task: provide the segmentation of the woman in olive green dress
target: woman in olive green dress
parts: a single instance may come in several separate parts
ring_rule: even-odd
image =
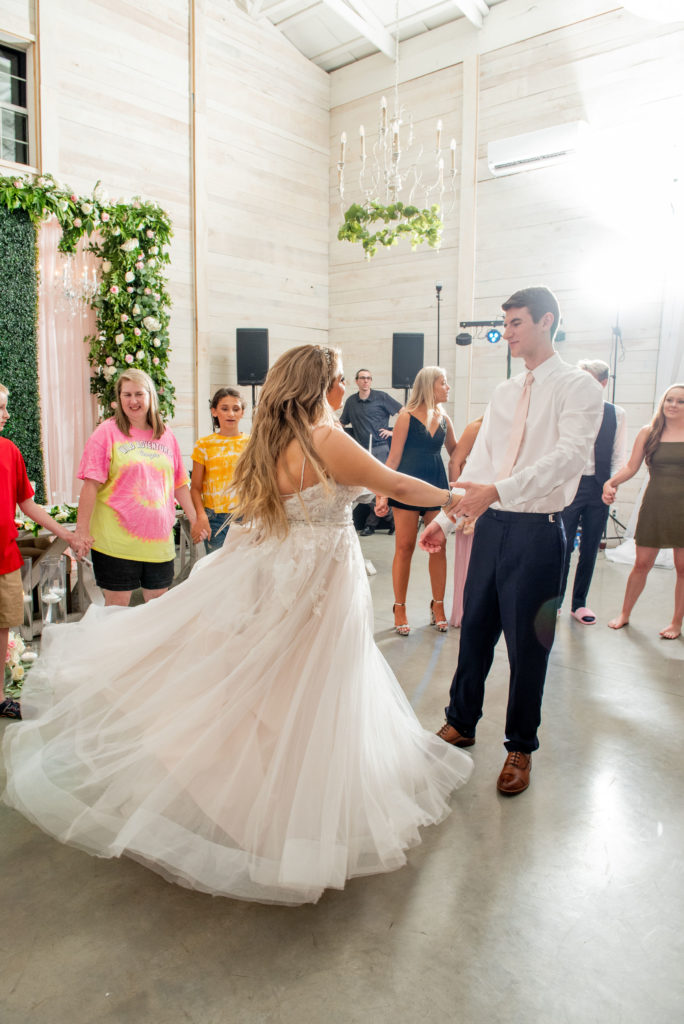
[[[676,383],[667,388],[652,422],[639,431],[628,464],[604,484],[603,499],[608,505],[614,501],[618,486],[635,475],[644,460],[649,469],[650,478],[642,503],[635,533],[636,561],[628,579],[621,613],[607,624],[615,630],[627,625],[633,607],[644,588],[648,574],[661,548],[672,548],[676,573],[674,612],[671,623],[659,632],[662,639],[675,640],[681,635],[684,612],[684,383]]]

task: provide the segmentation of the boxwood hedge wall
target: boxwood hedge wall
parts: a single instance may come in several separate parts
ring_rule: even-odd
[[[11,418],[3,431],[19,448],[24,458],[29,478],[36,483],[36,501],[45,502],[43,460],[41,440],[36,331],[37,317],[36,238],[34,228],[25,211],[0,208],[0,382],[10,390],[9,409]]]

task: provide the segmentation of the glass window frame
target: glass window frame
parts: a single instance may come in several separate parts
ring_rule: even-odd
[[[0,173],[9,173],[13,170],[39,172],[37,156],[39,151],[37,132],[38,128],[38,113],[36,105],[36,94],[34,86],[36,49],[31,41],[10,37],[0,31],[0,48],[12,54],[16,54],[23,66],[24,76],[24,98],[27,106],[17,105],[0,99],[0,119],[5,111],[18,115],[25,117],[25,139],[17,139],[16,135],[12,135],[14,146],[14,156],[26,156],[26,160],[8,158],[4,156],[0,144]],[[17,152],[18,146],[26,147],[24,152]],[[0,123],[0,140],[3,136],[2,126]]]

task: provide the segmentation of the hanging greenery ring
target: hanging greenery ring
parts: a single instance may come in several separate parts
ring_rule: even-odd
[[[412,251],[424,242],[437,249],[440,245],[443,223],[439,214],[439,206],[435,204],[428,209],[421,209],[412,205],[406,205],[399,201],[387,205],[372,199],[367,205],[353,204],[344,214],[344,223],[338,231],[338,240],[361,244],[364,250],[365,257],[368,261],[376,254],[378,245],[388,248],[397,244],[402,237],[410,237]],[[376,231],[371,231],[371,226],[381,220],[385,226]]]
[[[81,237],[97,231],[101,239],[88,245],[88,250],[101,259],[100,285],[92,303],[97,315],[97,334],[84,339],[89,345],[89,362],[92,368],[91,391],[97,396],[102,417],[110,416],[116,378],[122,370],[132,366],[146,371],[155,382],[163,415],[167,419],[173,416],[175,389],[166,372],[169,356],[169,311],[171,300],[166,288],[164,268],[171,260],[166,248],[172,235],[171,223],[167,214],[154,202],[135,197],[128,203],[110,201],[99,181],[90,197],[79,197],[48,174],[36,176],[0,177],[0,202],[10,210],[24,210],[36,228],[54,214],[63,228],[58,250],[68,254],[74,252]]]

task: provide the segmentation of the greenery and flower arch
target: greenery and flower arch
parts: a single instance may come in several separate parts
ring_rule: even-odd
[[[89,346],[89,362],[92,368],[91,391],[97,395],[102,417],[110,416],[116,376],[129,365],[150,373],[158,390],[161,410],[165,418],[173,416],[175,390],[166,372],[169,358],[169,311],[171,300],[167,290],[164,267],[171,261],[166,248],[172,235],[170,218],[156,203],[136,197],[129,202],[110,202],[99,181],[90,197],[79,197],[49,174],[0,177],[0,203],[9,210],[25,211],[35,227],[54,214],[63,228],[59,248],[64,253],[73,253],[80,238],[97,231],[99,239],[90,242],[88,249],[102,260],[100,285],[92,303],[97,313],[97,334],[85,339]]]
[[[362,244],[364,250],[365,258],[369,260],[375,255],[378,245],[389,247],[396,245],[403,236],[410,237],[412,251],[425,242],[434,248],[440,246],[443,223],[439,214],[439,206],[435,204],[428,209],[421,209],[412,205],[407,205],[398,201],[385,206],[375,199],[364,205],[355,203],[345,212],[344,221],[338,232],[338,239]],[[385,226],[376,231],[371,232],[368,227],[381,220]]]

